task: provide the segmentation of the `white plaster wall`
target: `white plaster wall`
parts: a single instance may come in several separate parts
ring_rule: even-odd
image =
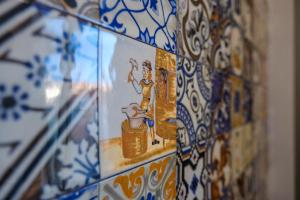
[[[269,122],[268,126],[269,132],[269,167],[268,194],[270,200],[294,200],[294,194],[294,137],[294,59],[294,7],[293,0],[269,0],[269,26],[268,81],[268,100]]]

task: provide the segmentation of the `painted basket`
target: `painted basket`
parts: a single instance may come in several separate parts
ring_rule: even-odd
[[[124,158],[133,158],[140,155],[145,153],[147,150],[147,125],[143,123],[141,125],[139,128],[130,128],[128,119],[122,122],[122,150]]]

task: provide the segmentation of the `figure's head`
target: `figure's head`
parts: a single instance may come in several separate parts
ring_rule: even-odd
[[[145,60],[142,65],[143,67],[143,78],[147,80],[151,80],[152,78],[152,71],[151,62],[149,60]]]
[[[165,83],[167,83],[168,77],[168,71],[166,69],[162,68],[160,68],[159,71],[159,81]]]

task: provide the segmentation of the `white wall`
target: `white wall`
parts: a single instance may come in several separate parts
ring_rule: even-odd
[[[269,0],[269,52],[268,75],[269,127],[269,163],[270,161],[268,188],[269,186],[269,199],[272,200],[293,200],[294,198],[294,124],[294,46],[294,11],[293,0]]]

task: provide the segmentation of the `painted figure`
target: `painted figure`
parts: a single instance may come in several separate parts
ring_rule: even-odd
[[[158,97],[159,98],[163,100],[165,104],[166,103],[167,103],[169,99],[168,98],[169,94],[168,96],[168,71],[165,69],[161,68],[159,69],[159,73],[158,86],[157,84],[158,90],[159,92],[157,93]]]
[[[132,64],[132,69],[129,73],[128,78],[128,82],[132,83],[132,84],[134,88],[137,93],[142,95],[142,99],[140,105],[141,109],[145,112],[147,117],[144,118],[144,123],[147,124],[149,132],[150,132],[152,141],[152,145],[159,144],[159,142],[156,138],[155,140],[154,121],[154,83],[152,80],[152,69],[151,62],[147,60],[144,61],[142,65],[143,67],[143,78],[139,81],[135,78],[133,73],[133,69],[137,69],[137,65],[138,66],[136,61],[132,59],[130,59],[130,63]]]

